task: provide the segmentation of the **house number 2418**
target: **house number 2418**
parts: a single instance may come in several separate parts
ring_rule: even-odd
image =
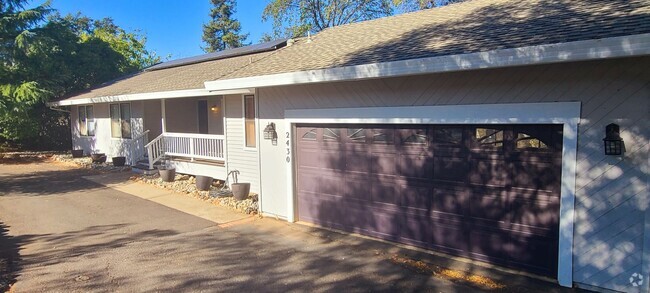
[[[286,132],[286,161],[288,164],[291,160],[291,156],[290,139],[290,133],[288,132]]]

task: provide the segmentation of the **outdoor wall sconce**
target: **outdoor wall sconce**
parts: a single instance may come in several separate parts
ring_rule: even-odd
[[[604,141],[605,155],[622,155],[624,146],[622,138],[620,136],[619,126],[613,123],[606,126],[606,137],[602,140]]]
[[[275,124],[271,122],[272,123],[268,123],[263,132],[264,132],[264,139],[276,141],[277,139],[277,133],[275,129]]]
[[[219,108],[217,105],[214,105],[210,107],[211,111],[216,112],[218,112]]]

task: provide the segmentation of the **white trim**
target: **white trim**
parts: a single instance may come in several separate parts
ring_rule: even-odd
[[[490,68],[496,68],[537,64],[554,63],[646,55],[650,55],[650,33],[626,36],[553,44],[541,45],[481,52],[414,59],[323,69],[257,76],[204,82],[207,90],[224,90],[246,88],[327,82],[391,77]]]
[[[563,124],[562,177],[559,232],[558,259],[558,273],[557,278],[560,285],[567,287],[572,287],[573,240],[576,163],[578,125],[580,120],[581,102],[557,102],[553,103],[531,103],[436,106],[398,107],[318,109],[285,110],[285,127],[290,130],[293,125],[300,123],[347,123],[382,124]],[[291,222],[295,221],[296,205],[294,198],[294,162],[291,162],[287,170],[288,205],[287,220]],[[295,154],[290,160],[295,161]]]
[[[243,142],[244,142],[243,148],[247,151],[257,151],[260,142],[257,136],[258,130],[258,100],[256,94],[243,94],[242,97],[242,123],[244,138]],[[255,147],[250,147],[246,145],[246,141],[247,137],[246,132],[246,110],[245,105],[246,107],[245,101],[246,97],[250,97],[253,96],[253,100],[255,116],[254,123],[255,127],[255,131],[254,135],[255,139]]]
[[[85,104],[106,103],[124,102],[140,100],[149,100],[173,98],[198,97],[234,94],[254,94],[254,89],[237,89],[213,91],[204,89],[199,89],[181,90],[171,91],[151,92],[145,93],[129,94],[109,96],[103,96],[91,98],[79,99],[69,99],[47,103],[48,106],[61,106]]]

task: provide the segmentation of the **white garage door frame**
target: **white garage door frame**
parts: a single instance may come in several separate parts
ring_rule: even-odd
[[[562,171],[558,255],[558,272],[557,278],[560,285],[567,287],[572,287],[572,279],[574,212],[576,165],[578,126],[580,120],[581,102],[555,102],[553,103],[523,103],[501,104],[459,105],[435,106],[394,107],[348,108],[318,109],[301,109],[285,110],[285,129],[290,132],[296,124],[310,123],[315,124],[563,124]],[[289,163],[287,170],[288,206],[287,220],[291,223],[295,221],[297,209],[295,191],[295,163]],[[288,150],[294,150],[292,137],[288,137]],[[293,162],[296,155],[289,155],[288,161]]]

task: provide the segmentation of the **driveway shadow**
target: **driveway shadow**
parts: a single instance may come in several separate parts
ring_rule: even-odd
[[[76,168],[78,169],[69,169],[51,170],[28,173],[0,175],[0,197],[9,194],[15,195],[34,196],[52,195],[84,190],[90,190],[104,187],[103,185],[81,178],[85,176],[100,174],[98,171]],[[114,180],[119,180],[119,182],[106,182],[106,184],[123,182],[124,179],[113,176]]]
[[[19,248],[20,246],[19,239],[8,234],[8,227],[2,222],[0,222],[0,292],[8,291],[12,284],[16,282],[17,273],[20,269],[20,259]]]

